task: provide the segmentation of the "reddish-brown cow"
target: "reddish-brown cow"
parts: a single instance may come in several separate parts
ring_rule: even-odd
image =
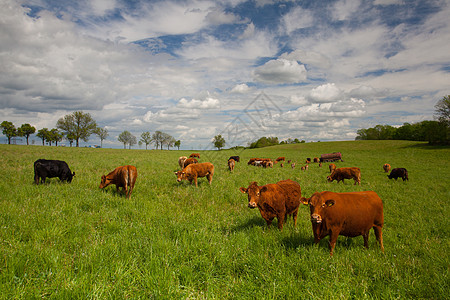
[[[387,163],[383,165],[383,168],[386,173],[388,173],[389,172],[391,168],[390,164],[387,164]]]
[[[372,191],[341,193],[337,193],[326,191],[320,193],[316,192],[308,199],[301,197],[302,203],[310,206],[310,214],[315,244],[328,235],[330,235],[329,243],[330,255],[333,255],[333,251],[335,247],[338,236],[354,237],[362,235],[364,240],[364,247],[369,248],[368,240],[370,228],[374,228],[376,238],[380,245],[382,252],[384,249],[382,235],[382,229],[384,221],[382,201],[376,193]]]
[[[293,215],[294,225],[296,227],[298,209],[299,207],[301,195],[301,190],[300,185],[296,182],[289,179],[287,180],[280,181],[275,184],[269,184],[262,186],[258,186],[256,182],[251,182],[248,188],[241,187],[239,190],[248,195],[248,207],[252,209],[258,207],[262,217],[264,218],[268,226],[272,223],[273,219],[276,217],[278,221],[278,228],[282,230],[284,222],[286,222],[288,215]]]
[[[278,162],[281,161],[285,161],[285,157],[279,157],[274,161]]]
[[[235,160],[233,159],[229,159],[228,161],[228,165],[230,172],[234,170],[235,164]]]
[[[336,165],[334,163],[330,163],[329,166],[329,170],[331,174],[336,168]]]
[[[182,169],[186,167],[191,164],[197,164],[198,162],[198,160],[194,158],[190,157],[191,158],[187,158],[184,162]]]
[[[101,178],[101,182],[99,188],[103,189],[104,188],[111,184],[115,184],[116,186],[117,192],[119,192],[119,187],[122,187],[122,192],[125,191],[126,197],[130,199],[137,177],[137,171],[135,166],[129,165],[125,165],[127,166],[122,166],[118,167],[107,175],[103,175]]]
[[[192,157],[200,158],[200,154],[198,153],[192,153],[189,157],[193,158]]]
[[[191,164],[184,168],[183,170],[175,172],[175,175],[177,175],[177,181],[180,182],[183,180],[188,180],[191,185],[193,180],[198,187],[197,180],[200,177],[206,177],[208,180],[210,185],[211,184],[214,173],[214,166],[212,163],[206,162],[204,163]]]
[[[313,160],[314,163],[318,163],[320,161],[318,157],[314,157]]]
[[[360,168],[352,167],[350,168],[339,168],[334,170],[327,178],[328,181],[331,182],[335,180],[339,183],[341,180],[344,184],[344,179],[354,179],[354,184],[355,186],[358,182],[359,186],[361,183],[361,173]]]

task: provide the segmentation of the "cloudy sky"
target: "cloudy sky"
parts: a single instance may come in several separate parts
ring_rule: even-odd
[[[262,136],[276,136],[280,139],[295,138],[307,141],[354,140],[357,129],[372,127],[378,124],[398,125],[432,119],[436,102],[450,93],[450,3],[445,0],[315,0],[293,1],[261,0],[181,1],[103,0],[0,0],[0,121],[12,121],[16,127],[28,122],[38,129],[55,127],[58,119],[75,111],[90,113],[100,127],[108,128],[109,136],[103,147],[123,147],[116,139],[122,131],[128,130],[139,139],[142,132],[161,130],[180,140],[183,149],[212,149],[211,138],[220,133],[226,138],[227,146],[244,145]],[[92,136],[87,144],[100,144],[97,136]],[[2,143],[7,140],[1,135]]]

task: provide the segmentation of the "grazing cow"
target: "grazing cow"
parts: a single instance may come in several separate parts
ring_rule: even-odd
[[[183,167],[182,169],[186,167],[191,164],[197,164],[198,162],[198,160],[194,158],[190,157],[191,158],[187,158],[184,162]]]
[[[187,157],[185,156],[181,156],[180,158],[179,156],[178,163],[181,169],[185,168],[184,167],[184,162],[186,161]]]
[[[265,161],[264,160],[262,164],[264,168],[271,167],[269,168],[273,168],[273,161],[269,160]]]
[[[396,179],[401,178],[404,180],[402,181],[409,180],[408,175],[408,173],[406,169],[404,168],[394,168],[389,175],[387,175],[389,179],[395,178],[393,179],[398,180]]]
[[[336,165],[334,163],[330,163],[329,166],[329,170],[331,174],[336,168]]]
[[[361,183],[361,173],[360,168],[352,167],[350,168],[339,168],[334,170],[327,178],[328,181],[331,182],[335,180],[339,183],[341,180],[344,184],[344,179],[354,179],[354,184],[355,186],[358,182],[359,186]]]
[[[280,161],[285,161],[285,157],[278,157],[275,161],[279,162]]]
[[[308,170],[309,169],[309,165],[308,164],[306,165],[301,167],[301,170],[304,171]]]
[[[34,178],[35,184],[39,184],[39,179],[41,179],[41,183],[45,183],[46,178],[50,178],[57,177],[62,181],[66,181],[70,183],[75,175],[75,172],[72,173],[68,165],[65,161],[55,160],[38,159],[34,163]]]
[[[256,182],[251,182],[248,188],[240,187],[240,192],[248,194],[248,207],[252,209],[258,207],[262,217],[264,218],[268,226],[272,223],[273,219],[276,217],[278,221],[278,227],[281,231],[288,215],[293,215],[294,225],[296,227],[298,209],[300,204],[301,192],[300,185],[296,182],[289,179],[287,180],[280,181],[275,184],[269,184],[262,186],[258,186]]]
[[[318,163],[319,162],[319,158],[318,157],[314,157],[313,160],[314,163]]]
[[[235,160],[235,162],[240,162],[240,157],[238,156],[232,156],[228,159],[230,160],[231,159]]]
[[[294,161],[292,164],[291,162],[291,167],[294,168],[295,168],[295,164],[296,165]]]
[[[386,174],[387,173],[389,172],[391,168],[390,164],[387,164],[387,163],[383,165],[383,168]]]
[[[306,161],[306,163],[311,163],[311,158],[307,158]]]
[[[288,164],[291,163],[291,160],[288,160],[287,162]]]
[[[107,175],[103,175],[101,178],[101,182],[99,188],[103,189],[111,184],[115,184],[117,192],[119,192],[119,188],[121,187],[127,198],[130,198],[137,178],[137,171],[135,166],[129,165],[124,166],[120,166],[118,167]]]
[[[204,163],[191,164],[184,168],[183,170],[175,172],[177,176],[177,181],[180,182],[183,180],[188,180],[191,185],[193,180],[198,187],[197,180],[200,177],[206,177],[208,180],[210,185],[211,184],[214,173],[214,166],[211,162],[206,162]]]
[[[200,154],[198,153],[192,153],[189,157],[193,158],[192,157],[200,158]]]
[[[280,163],[280,167],[284,167],[284,164],[282,163]]]
[[[320,161],[319,166],[320,167],[322,167],[322,163]]]
[[[234,170],[235,164],[235,160],[233,159],[229,159],[228,162],[228,167],[230,171],[230,172]]]
[[[329,244],[330,255],[333,255],[333,251],[335,247],[338,236],[354,237],[362,235],[364,240],[364,246],[368,249],[369,230],[373,228],[377,239],[383,252],[384,250],[382,235],[382,229],[384,221],[382,201],[376,193],[372,191],[357,192],[339,193],[325,191],[320,193],[316,192],[309,198],[301,198],[302,203],[310,206],[310,214],[315,244],[328,235],[330,235]]]

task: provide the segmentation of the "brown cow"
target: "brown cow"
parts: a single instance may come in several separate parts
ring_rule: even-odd
[[[126,197],[130,199],[137,177],[137,171],[135,166],[129,165],[125,165],[127,166],[122,166],[118,167],[107,175],[103,175],[101,178],[101,182],[99,188],[103,189],[104,188],[111,184],[115,184],[116,186],[117,192],[119,192],[119,187],[122,187],[122,192],[125,191]]]
[[[296,165],[294,161],[292,164],[291,162],[291,167],[294,168],[295,168],[295,164]]]
[[[200,158],[200,154],[198,153],[192,153],[189,157],[193,158],[192,157]]]
[[[179,156],[178,163],[181,169],[185,168],[184,167],[184,163],[187,158],[186,156],[181,156],[180,158]]]
[[[235,160],[233,159],[229,159],[228,161],[228,165],[230,172],[234,170],[235,164]]]
[[[278,157],[275,161],[279,162],[280,161],[285,161],[285,157]]]
[[[361,173],[360,168],[355,167],[352,167],[348,168],[338,168],[333,171],[327,178],[328,181],[331,182],[335,180],[339,183],[341,180],[344,184],[344,179],[354,179],[354,184],[355,186],[358,182],[359,186],[361,183]]]
[[[389,172],[391,168],[390,164],[387,164],[387,163],[383,165],[383,168],[386,174],[387,173]]]
[[[197,164],[198,162],[198,160],[194,158],[190,158],[192,157],[188,158],[184,161],[184,163],[182,169],[186,167],[191,164]]]
[[[330,163],[329,166],[329,170],[331,174],[336,168],[336,165],[334,163]]]
[[[240,187],[240,192],[248,194],[248,207],[252,209],[258,207],[262,217],[264,218],[268,226],[272,223],[273,219],[276,217],[278,221],[278,228],[282,230],[284,222],[286,222],[288,214],[289,215],[293,214],[294,226],[296,226],[298,210],[301,196],[301,186],[296,182],[289,179],[287,180],[280,181],[275,184],[269,184],[262,186],[258,186],[256,182],[251,182],[248,188]]]
[[[188,180],[191,185],[193,180],[198,187],[197,180],[200,177],[206,177],[208,180],[210,185],[211,184],[214,173],[214,166],[213,164],[209,162],[204,162],[206,163],[201,163],[191,164],[184,168],[183,170],[175,172],[177,176],[177,181],[180,182],[183,180]]]
[[[318,157],[314,157],[313,160],[314,163],[318,163],[320,161]]]
[[[382,201],[376,193],[372,191],[357,192],[339,193],[325,191],[320,193],[316,192],[308,199],[301,197],[302,203],[310,206],[311,220],[315,244],[328,235],[330,235],[329,243],[330,255],[333,255],[333,251],[335,247],[338,236],[354,237],[362,235],[364,240],[364,247],[369,248],[368,240],[370,228],[373,228],[377,239],[383,252],[384,250],[382,235],[382,229],[384,221]]]
[[[306,165],[301,167],[301,170],[304,171],[308,170],[309,169],[309,165],[308,164]]]

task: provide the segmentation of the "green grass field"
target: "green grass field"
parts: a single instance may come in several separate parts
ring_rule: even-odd
[[[194,151],[127,150],[0,145],[2,157],[0,171],[0,294],[2,299],[55,298],[77,298],[242,299],[337,299],[448,299],[450,256],[449,230],[450,226],[450,148],[430,147],[423,143],[400,141],[351,141],[346,142],[327,142],[287,145],[234,152],[230,150],[202,152],[200,162],[211,161],[216,167],[212,185],[201,177],[198,187],[176,182],[177,159]],[[316,191],[328,190],[338,192],[372,190],[378,193],[384,203],[385,222],[383,232],[385,253],[381,252],[371,230],[368,250],[364,249],[362,237],[351,238],[339,237],[333,257],[328,254],[328,236],[318,246],[314,245],[308,207],[300,206],[297,228],[290,218],[281,233],[274,225],[268,228],[258,211],[247,208],[247,197],[238,190],[255,180],[261,185],[289,178],[300,183],[303,196],[308,197]],[[306,158],[337,151],[343,152],[344,162],[336,163],[338,167],[361,167],[362,186],[353,186],[353,179],[340,184],[327,182],[328,167],[311,164],[308,171],[302,172],[300,168]],[[72,184],[61,183],[54,177],[43,185],[34,185],[33,161],[40,158],[65,160],[76,174]],[[116,193],[114,185],[100,191],[100,177],[120,165],[135,164],[139,176],[130,200]],[[272,170],[247,166],[250,157],[274,158],[284,156],[297,162],[297,168],[275,166]],[[389,180],[382,169],[384,163],[407,168],[410,180],[406,182]],[[237,154],[242,157],[232,174],[227,169],[227,157]]]

